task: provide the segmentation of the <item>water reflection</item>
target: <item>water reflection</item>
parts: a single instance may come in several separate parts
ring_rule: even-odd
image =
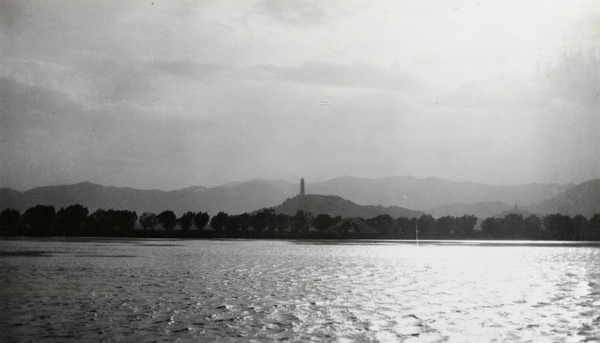
[[[600,335],[600,251],[599,247],[528,244],[483,244],[476,242],[438,243],[357,241],[353,242],[211,241],[138,240],[132,241],[72,241],[0,241],[0,251],[21,253],[0,255],[1,281],[0,340],[90,340],[191,341],[217,339],[246,341],[250,339],[306,341],[456,341],[589,341]]]

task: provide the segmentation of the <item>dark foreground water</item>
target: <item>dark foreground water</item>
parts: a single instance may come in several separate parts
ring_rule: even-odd
[[[600,341],[600,246],[529,244],[443,243],[361,242],[330,242],[159,240],[0,240],[0,341],[118,341],[141,342],[172,341],[259,341],[286,340],[294,341],[453,342],[517,341],[548,342]]]

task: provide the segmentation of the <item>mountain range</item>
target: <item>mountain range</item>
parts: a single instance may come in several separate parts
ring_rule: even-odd
[[[537,183],[522,185],[489,185],[477,183],[457,182],[433,178],[420,179],[408,176],[400,176],[374,179],[343,177],[325,181],[306,184],[306,193],[336,196],[335,200],[341,208],[351,208],[343,201],[349,201],[358,206],[372,206],[366,213],[374,213],[373,208],[389,208],[390,214],[400,211],[421,211],[435,216],[472,214],[482,218],[490,217],[511,209],[516,205],[521,209],[540,214],[559,213],[571,215],[581,214],[589,217],[600,212],[600,179],[588,181],[579,185],[571,184],[562,185]],[[134,189],[125,187],[104,186],[87,182],[70,185],[39,187],[23,192],[7,188],[0,189],[0,209],[13,208],[22,212],[36,204],[51,205],[59,208],[79,203],[93,211],[100,208],[136,210],[139,214],[145,212],[159,213],[169,208],[179,215],[187,211],[205,211],[212,215],[220,211],[232,214],[238,214],[278,206],[299,193],[299,184],[281,180],[254,179],[249,181],[230,183],[216,187],[197,186],[171,191]],[[346,216],[358,216],[356,207]]]

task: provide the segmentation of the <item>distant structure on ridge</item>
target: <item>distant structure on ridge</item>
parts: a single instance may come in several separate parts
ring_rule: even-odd
[[[301,178],[300,185],[300,196],[305,196],[305,183],[303,178]]]

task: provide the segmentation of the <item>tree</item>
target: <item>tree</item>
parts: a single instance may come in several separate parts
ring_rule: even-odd
[[[288,215],[282,214],[277,214],[271,217],[271,221],[269,225],[269,230],[273,232],[278,231],[278,232],[282,232],[286,230],[288,226],[290,221],[290,217]]]
[[[83,234],[86,227],[89,212],[88,208],[84,207],[79,204],[75,204],[77,205],[72,205],[66,208],[61,208],[57,213],[57,222],[60,230],[64,233],[70,235],[80,236]]]
[[[298,212],[291,218],[292,231],[300,233],[304,233],[308,232],[309,229],[312,222],[310,214],[308,214],[301,210],[296,211]]]
[[[379,235],[384,236],[388,236],[391,232],[395,225],[395,220],[388,214],[384,214],[368,219],[366,223],[376,229]]]
[[[238,215],[237,222],[238,228],[242,231],[249,231],[252,226],[253,226],[253,216],[252,216],[247,213],[243,213],[243,214]],[[262,231],[262,228],[258,228],[254,227],[255,232],[256,231]]]
[[[418,220],[415,218],[410,219],[405,217],[398,217],[396,220],[396,229],[395,229],[398,233],[400,238],[405,239],[415,239],[416,235],[415,226]]]
[[[544,232],[542,228],[542,221],[537,215],[531,215],[523,220],[523,237],[527,239],[544,239]]]
[[[498,236],[499,228],[499,224],[497,219],[492,217],[488,217],[490,218],[487,218],[482,222],[481,227],[483,234],[488,238],[497,238]]]
[[[147,212],[145,213],[144,213],[140,216],[139,221],[140,225],[146,230],[151,229],[149,230],[154,230],[154,229],[158,223],[158,219],[156,214]]]
[[[502,222],[502,226],[501,235],[502,238],[512,239],[519,238],[523,238],[524,226],[524,222],[522,214],[511,213],[505,216]]]
[[[587,223],[585,227],[585,229],[581,234],[581,240],[592,241],[600,241],[600,214],[595,214]]]
[[[571,217],[556,213],[558,214],[551,214],[544,217],[543,222],[545,228],[548,232],[551,239],[560,240],[569,240],[570,237],[573,230],[573,221]]]
[[[319,214],[314,218],[313,223],[314,227],[319,231],[321,232],[326,230],[332,226],[335,225],[335,220],[328,214]]]
[[[581,237],[584,232],[587,225],[587,218],[586,218],[582,215],[576,215],[573,219],[573,231],[570,236],[569,240],[577,240],[575,241],[581,240]]]
[[[187,230],[191,227],[195,213],[194,213],[190,211],[183,214],[178,220],[181,227],[183,231],[189,231]]]
[[[220,211],[217,215],[213,216],[210,222],[211,227],[217,232],[220,232],[225,226],[228,220],[228,214],[224,212]]]
[[[120,210],[109,210],[108,212],[114,227],[116,227],[123,231],[133,231],[135,227],[135,223],[138,221],[138,217],[136,211]]]
[[[24,226],[26,234],[35,236],[46,235],[52,235],[56,234],[56,217],[55,208],[51,206],[38,205],[34,207],[27,209],[22,217],[22,222]]]
[[[422,215],[417,221],[419,237],[422,238],[431,238],[436,220],[430,215]]]
[[[260,212],[259,212],[253,216],[252,217],[251,221],[254,228],[257,232],[260,232],[266,229],[269,225],[274,212],[274,210],[270,209],[266,209]]]
[[[194,215],[193,220],[194,224],[198,230],[202,230],[209,222],[210,218],[208,214],[205,212],[199,212]]]
[[[453,232],[454,228],[454,219],[456,218],[449,216],[445,216],[436,220],[434,227],[434,232],[433,236],[436,238],[440,238],[441,239],[449,237],[451,232]]]
[[[250,218],[249,218],[247,214],[244,215],[246,216],[238,215],[228,216],[226,219],[224,228],[226,232],[230,233],[242,231],[242,230],[245,231],[249,225],[248,222]],[[246,220],[246,223],[242,222]]]
[[[21,215],[18,210],[10,209],[4,209],[0,214],[0,235],[17,235],[19,231],[19,226]]]
[[[112,229],[111,222],[107,211],[102,209],[98,209],[88,217],[88,225],[90,229],[97,233],[98,233]]]
[[[169,210],[167,210],[160,213],[157,218],[159,223],[161,224],[166,231],[170,231],[174,229],[177,224],[177,218],[173,211]]]
[[[454,229],[454,233],[457,237],[461,238],[468,237],[472,237],[474,229],[477,222],[477,217],[473,215],[463,215],[465,216],[455,218]]]

